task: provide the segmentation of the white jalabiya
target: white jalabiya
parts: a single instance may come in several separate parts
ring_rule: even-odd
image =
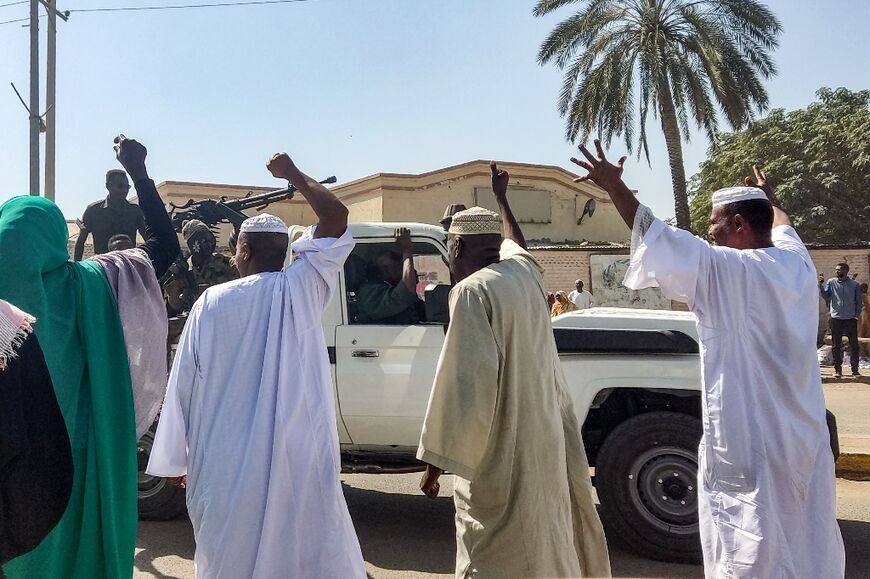
[[[825,419],[825,405],[816,351],[818,283],[815,268],[802,241],[792,227],[780,226],[772,230],[774,247],[751,250],[714,247],[687,232],[668,227],[642,206],[637,213],[630,266],[624,282],[632,290],[659,286],[667,297],[687,303],[696,316],[702,352],[703,386],[702,396],[703,434],[699,450],[699,517],[706,577],[711,578],[835,578],[844,576],[844,547],[836,519],[834,464]]]
[[[355,242],[348,231],[340,238],[314,239],[310,228],[292,247],[297,259],[282,272],[258,274],[207,289],[194,305],[179,344],[148,468],[150,474],[169,477],[187,475],[187,503],[196,539],[195,565],[198,578],[282,578],[365,577],[364,562],[339,481],[340,464],[332,381],[320,316],[336,288],[338,273]]]

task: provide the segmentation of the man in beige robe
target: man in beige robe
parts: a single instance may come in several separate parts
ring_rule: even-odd
[[[506,199],[508,175],[493,165],[493,186],[505,223],[493,212],[476,207],[455,215],[449,231],[448,244],[450,266],[457,283],[450,295],[451,320],[437,370],[417,457],[429,465],[420,486],[426,495],[438,496],[438,477],[444,471],[454,472],[457,539],[456,577],[610,577],[610,567],[605,538],[593,501],[588,465],[578,424],[557,356],[540,266],[529,253]]]

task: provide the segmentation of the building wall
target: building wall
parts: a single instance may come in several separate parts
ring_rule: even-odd
[[[383,214],[383,200],[382,195],[377,192],[372,192],[363,196],[359,196],[348,202],[349,217],[349,221],[357,223],[362,222],[380,222],[384,221]]]
[[[509,195],[514,212],[523,227],[527,239],[557,243],[589,241],[602,242],[627,242],[630,233],[604,192],[589,183],[573,183],[573,174],[557,167],[503,162],[502,167],[510,172]],[[490,169],[486,161],[474,161],[418,175],[379,174],[333,187],[333,191],[349,208],[351,221],[399,221],[438,224],[449,204],[479,205],[492,208],[497,207],[491,191]],[[190,200],[237,198],[273,190],[273,188],[169,181],[158,184],[158,192],[165,201],[181,205]],[[313,213],[300,195],[292,200],[272,204],[266,210],[293,224],[308,225],[315,221]],[[582,224],[577,224],[589,199],[595,200],[594,216],[583,216]],[[222,244],[229,235],[229,228],[223,227],[220,236]]]
[[[868,263],[868,256],[870,256],[870,250],[866,249],[812,249],[810,252],[818,273],[827,279],[835,276],[835,269],[837,264],[841,262],[849,263],[850,269],[850,276],[853,274],[858,274],[858,281],[862,283],[866,282],[870,284],[870,263]]]
[[[547,291],[554,293],[558,291],[569,292],[573,290],[575,280],[580,279],[584,282],[585,288],[591,291],[590,276],[590,257],[593,252],[587,251],[532,250],[532,254],[544,269],[544,284]]]
[[[621,219],[611,202],[598,200],[592,217],[584,217],[581,225],[577,223],[586,203],[590,198],[562,184],[542,178],[529,177],[510,181],[509,196],[511,205],[527,239],[556,243],[588,241],[626,243],[630,237],[630,231]],[[478,205],[495,209],[496,205],[492,195],[489,175],[473,175],[465,178],[445,180],[420,189],[383,189],[383,216],[385,221],[405,221],[438,224],[447,206],[451,204]],[[539,220],[540,209],[531,205],[540,202],[540,191],[549,194],[549,222],[531,222],[524,215],[535,215]],[[348,203],[351,208],[355,200],[348,198]],[[524,203],[530,205],[525,211]]]

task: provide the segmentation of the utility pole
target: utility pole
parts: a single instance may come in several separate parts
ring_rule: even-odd
[[[46,128],[45,153],[45,179],[44,194],[47,199],[54,201],[55,197],[55,167],[56,133],[55,121],[56,117],[55,101],[56,85],[56,36],[57,32],[56,25],[55,0],[47,0],[46,7],[48,16],[47,33],[47,68],[46,91],[46,110],[45,114]]]
[[[30,0],[30,104],[29,108],[30,134],[30,195],[40,196],[40,166],[39,157],[41,120],[39,114],[39,36],[38,32],[39,0]]]
[[[56,8],[56,0],[39,0],[45,6],[48,16],[46,103],[45,122],[46,141],[45,146],[45,197],[51,200],[55,201],[56,131],[56,40],[57,30],[56,25],[58,16],[66,22],[70,12],[59,12]]]

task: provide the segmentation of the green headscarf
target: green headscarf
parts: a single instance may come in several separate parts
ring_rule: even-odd
[[[69,262],[67,226],[62,214],[53,202],[37,197],[15,197],[0,207],[0,297],[37,317],[35,332],[40,341],[68,431],[73,452],[74,474],[72,497],[63,518],[37,549],[8,563],[3,569],[10,577],[73,578],[120,578],[132,576],[137,518],[137,481],[136,442],[131,382],[123,333],[113,292],[101,267],[94,262]]]

